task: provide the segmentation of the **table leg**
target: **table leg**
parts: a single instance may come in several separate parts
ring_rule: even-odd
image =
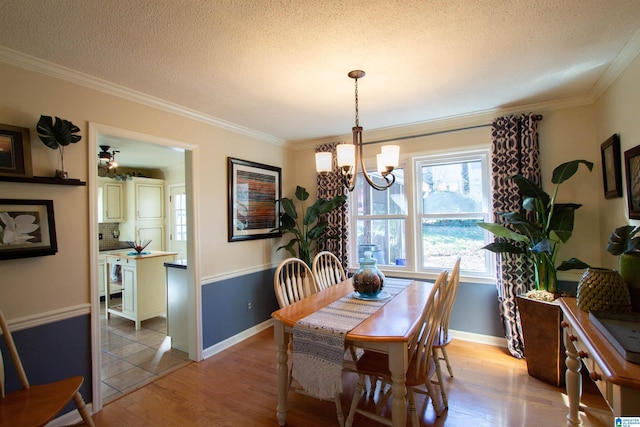
[[[582,378],[580,372],[582,364],[581,359],[578,355],[577,351],[569,336],[569,331],[565,328],[564,338],[566,350],[566,358],[565,362],[567,369],[565,374],[566,386],[566,390],[569,402],[569,412],[567,416],[567,426],[573,426],[575,427],[582,426],[582,421],[579,414],[579,409],[582,390]]]
[[[287,364],[288,356],[288,338],[282,323],[275,319],[274,324],[274,338],[277,349],[277,375],[278,393],[277,416],[279,425],[283,427],[286,423],[287,413],[287,396],[289,379],[288,378],[289,373]]]
[[[392,425],[395,427],[404,427],[406,424],[406,373],[408,366],[408,359],[406,343],[392,343],[389,348],[389,368],[392,380]]]

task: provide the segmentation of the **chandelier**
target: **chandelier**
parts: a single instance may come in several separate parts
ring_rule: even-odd
[[[117,168],[118,164],[115,159],[115,155],[121,151],[113,150],[109,153],[110,146],[101,145],[99,146],[102,151],[98,153],[99,166],[103,166],[109,169]]]
[[[377,169],[385,183],[377,184],[367,172],[364,163],[363,157],[362,128],[359,124],[358,80],[366,75],[363,70],[353,70],[348,73],[349,77],[355,80],[355,125],[352,129],[353,137],[353,144],[345,143],[336,146],[338,167],[341,171],[343,184],[350,192],[355,189],[358,173],[360,168],[365,179],[372,188],[382,191],[393,185],[395,181],[394,168],[398,166],[399,156],[399,145],[388,145],[381,147],[381,153],[377,155]],[[316,170],[323,178],[332,170],[332,153],[328,152],[316,153]]]

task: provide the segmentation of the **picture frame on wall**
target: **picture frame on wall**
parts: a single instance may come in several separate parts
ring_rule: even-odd
[[[628,211],[629,219],[640,219],[640,145],[624,152],[626,175],[627,193]]]
[[[618,135],[614,134],[603,143],[601,145],[601,153],[603,177],[604,195],[606,200],[607,199],[622,197],[622,184],[621,161],[620,141]]]
[[[280,216],[279,204],[275,202],[281,199],[281,168],[254,162],[228,157],[228,242],[268,238],[281,236],[279,220]]]
[[[57,244],[53,204],[53,200],[32,200],[10,199],[0,199],[0,224],[2,228],[0,232],[0,260],[45,256],[57,254]]]
[[[0,124],[0,176],[28,177],[33,178],[29,129],[5,124]]]

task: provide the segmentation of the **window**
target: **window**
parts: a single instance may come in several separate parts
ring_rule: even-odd
[[[407,207],[404,184],[404,171],[401,167],[393,171],[396,178],[395,184],[385,191],[379,191],[372,188],[366,181],[360,172],[358,176],[356,187],[351,194],[351,202],[350,209],[352,221],[352,227],[355,231],[358,253],[351,255],[355,258],[353,264],[357,265],[359,259],[363,257],[365,251],[371,251],[378,265],[391,265],[402,264],[406,258],[406,234],[405,227],[407,219]],[[374,172],[371,177],[378,182],[383,183],[380,173]]]
[[[461,270],[470,275],[489,277],[495,269],[494,258],[490,252],[480,248],[489,242],[490,236],[475,224],[481,221],[491,221],[489,209],[490,203],[488,150],[416,157],[411,164],[406,164],[395,170],[396,183],[386,191],[378,191],[369,186],[363,176],[359,174],[356,187],[350,196],[351,235],[356,237],[357,247],[351,255],[351,265],[356,267],[365,250],[369,250],[383,268],[409,272],[438,273],[445,268],[452,268],[457,257],[461,256]],[[379,174],[371,173],[374,178],[381,179]]]
[[[186,209],[186,194],[177,194],[173,196],[172,195],[174,204],[174,234],[173,238],[177,241],[186,241],[187,239]]]
[[[416,195],[416,229],[420,231],[417,252],[419,269],[427,270],[439,270],[453,267],[457,257],[461,257],[461,270],[483,275],[493,271],[493,258],[490,252],[481,249],[486,243],[486,236],[484,230],[476,226],[478,222],[491,221],[488,207],[489,203],[487,152],[456,155],[426,157],[415,160],[415,172],[418,191]]]

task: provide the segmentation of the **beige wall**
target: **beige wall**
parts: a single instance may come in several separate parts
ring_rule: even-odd
[[[227,156],[283,167],[283,183],[289,182],[293,173],[291,154],[282,147],[161,110],[153,108],[38,73],[0,63],[0,123],[30,128],[34,175],[52,176],[57,166],[57,152],[43,145],[36,134],[35,126],[41,114],[56,116],[69,120],[80,127],[83,139],[65,151],[65,165],[71,177],[87,181],[89,170],[93,173],[96,164],[88,164],[88,123],[93,122],[184,142],[198,146],[199,193],[195,195],[199,203],[200,272],[203,278],[270,265],[275,259],[275,248],[281,243],[275,239],[227,243]],[[0,307],[9,319],[42,313],[86,303],[90,301],[89,238],[89,187],[76,187],[0,182],[0,198],[52,199],[54,203],[59,252],[54,256],[0,261]]]
[[[551,183],[552,170],[561,163],[576,159],[584,159],[594,163],[594,170],[590,174],[586,168],[582,168],[572,179],[562,184],[558,197],[558,201],[584,204],[576,213],[575,234],[569,242],[561,247],[557,262],[573,257],[581,259],[589,264],[600,265],[601,248],[597,240],[599,223],[601,194],[601,174],[600,169],[599,139],[595,137],[594,111],[592,106],[554,110],[540,110],[535,112],[543,114],[544,118],[539,124],[539,135],[544,189],[551,194],[554,187]],[[436,133],[432,135],[403,140],[398,142],[401,148],[401,160],[411,162],[412,157],[420,155],[490,146],[491,140],[490,127],[481,125],[490,124],[496,114],[450,124],[448,127],[418,129],[414,134],[418,135]],[[298,168],[297,181],[314,188],[314,147],[309,147],[296,153]],[[392,136],[391,130],[368,132],[365,128],[363,141],[383,140]],[[578,280],[582,272],[576,271],[561,273],[559,277],[566,280]],[[371,158],[379,151],[379,145],[372,145],[367,148],[365,156]],[[476,128],[452,132],[434,133],[439,131],[470,127],[481,126]],[[339,142],[351,139],[348,135],[334,140]]]
[[[629,220],[627,212],[627,191],[625,179],[624,151],[628,150],[640,144],[640,120],[638,116],[640,109],[640,87],[638,83],[640,75],[640,54],[628,65],[624,71],[600,98],[595,104],[596,118],[595,136],[598,144],[597,149],[599,153],[599,145],[616,132],[620,136],[623,189],[623,197],[611,199],[600,198],[600,229],[599,238],[602,251],[602,265],[611,268],[617,268],[617,258],[606,252],[606,244],[609,236],[615,228],[628,224],[635,225],[640,225],[640,221]],[[600,181],[600,192],[602,187],[602,181]],[[597,238],[598,234],[592,237]]]

